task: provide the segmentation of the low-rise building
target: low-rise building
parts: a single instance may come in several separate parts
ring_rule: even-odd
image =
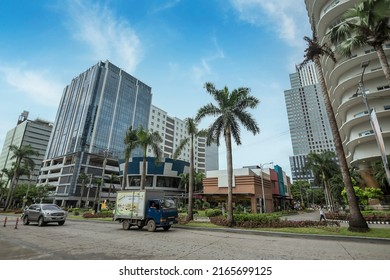
[[[285,173],[280,166],[276,165],[273,169],[262,169],[258,166],[235,169],[233,171],[232,194],[233,192],[233,207],[240,205],[246,208],[249,208],[252,213],[271,212],[287,209],[291,206],[292,198],[290,188],[291,184],[290,179]],[[204,196],[204,200],[208,202],[213,206],[226,207],[228,195],[227,170],[216,170],[206,172],[206,178],[203,179]]]

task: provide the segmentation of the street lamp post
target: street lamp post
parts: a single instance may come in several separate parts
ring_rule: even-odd
[[[89,204],[89,198],[90,190],[92,187],[92,182],[93,174],[89,174],[90,176],[90,180],[88,188],[86,200],[85,204],[85,208],[88,208]]]
[[[102,169],[102,180],[99,188],[98,201],[97,206],[96,213],[99,213],[100,211],[101,194],[104,183],[104,178],[106,166],[108,154],[108,150],[104,150],[103,171]]]
[[[263,213],[263,205],[262,205],[264,202],[264,213],[266,213],[266,204],[264,188],[263,175],[263,169],[264,165],[269,165],[269,164],[273,165],[273,162],[269,162],[269,163],[260,164],[261,178],[262,197],[260,197],[260,213]]]
[[[361,94],[369,116],[370,123],[374,133],[381,156],[383,165],[385,170],[387,181],[390,185],[390,172],[388,164],[384,145],[383,140],[376,117],[375,110],[370,108],[368,103],[367,96],[365,88],[363,79],[365,70],[368,65],[369,65],[369,61],[364,61],[366,62],[362,62],[361,66],[363,69],[359,83],[358,91],[359,91],[359,89]],[[356,95],[358,95],[357,92]]]

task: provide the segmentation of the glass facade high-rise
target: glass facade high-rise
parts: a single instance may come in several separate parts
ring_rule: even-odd
[[[298,180],[302,180],[313,181],[313,174],[305,168],[307,156],[310,152],[320,153],[326,150],[335,151],[332,134],[323,99],[322,92],[318,83],[317,73],[313,64],[308,64],[294,73],[290,74],[291,89],[284,92],[290,130],[293,152],[293,156],[290,156],[290,163],[293,181]]]
[[[72,206],[81,194],[80,174],[85,173],[91,176],[87,183],[93,183],[92,177],[97,178],[119,176],[118,159],[123,159],[125,146],[123,139],[128,127],[138,128],[139,126],[148,127],[148,122],[152,96],[150,87],[108,61],[96,64],[75,78],[65,88],[62,96],[45,158],[43,162],[39,179],[39,184],[48,184],[56,188],[51,197],[55,201],[60,199],[63,205],[68,200]],[[102,192],[99,196],[110,194],[110,184],[102,186]],[[96,194],[96,190],[91,189],[91,195]]]
[[[101,153],[104,149],[117,157],[122,157],[124,149],[123,133],[130,126],[137,127],[142,126],[147,128],[152,96],[150,87],[135,78],[111,63],[107,61],[100,62],[75,78],[64,90],[57,114],[52,136],[47,151],[46,158],[52,158],[70,153],[78,152]]]

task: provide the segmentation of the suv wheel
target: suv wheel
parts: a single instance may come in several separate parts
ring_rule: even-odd
[[[38,220],[38,226],[44,226],[45,224],[43,216],[40,216]]]
[[[24,216],[23,219],[23,225],[29,225],[29,223],[28,216]]]
[[[58,222],[58,225],[60,226],[64,225],[65,221],[62,221]]]

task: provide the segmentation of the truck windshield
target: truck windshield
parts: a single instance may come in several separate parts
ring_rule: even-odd
[[[175,201],[169,198],[163,198],[165,199],[161,199],[160,204],[163,209],[176,208],[176,206]]]

